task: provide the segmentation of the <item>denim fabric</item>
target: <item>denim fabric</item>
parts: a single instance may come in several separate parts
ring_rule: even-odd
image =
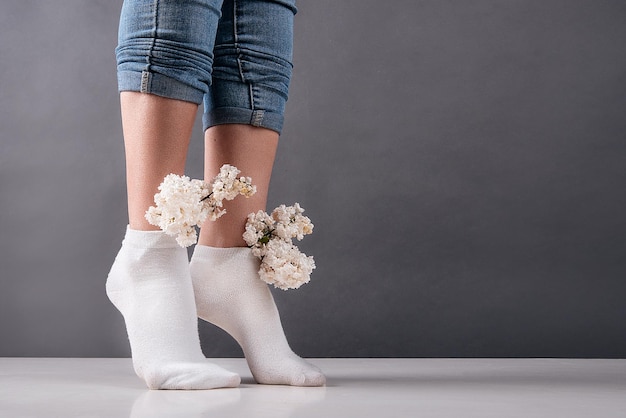
[[[205,129],[218,124],[237,123],[264,127],[281,133],[292,70],[293,21],[296,10],[294,0],[125,0],[122,9],[116,53],[118,68],[118,85],[120,91],[137,91],[197,103],[203,102],[205,106],[203,120]]]

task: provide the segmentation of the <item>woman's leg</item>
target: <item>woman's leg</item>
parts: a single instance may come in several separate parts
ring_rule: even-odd
[[[306,386],[317,386],[325,384],[325,378],[319,369],[293,353],[286,340],[278,312],[269,288],[258,276],[259,261],[245,245],[242,236],[248,214],[265,209],[272,168],[280,131],[291,72],[292,27],[295,8],[292,1],[261,1],[225,0],[215,49],[214,82],[209,95],[205,96],[205,147],[205,179],[210,180],[224,163],[233,164],[241,170],[243,175],[250,176],[257,187],[257,194],[250,199],[238,198],[226,205],[227,213],[216,222],[207,221],[202,227],[199,244],[195,249],[191,264],[191,270],[199,317],[220,327],[232,335],[242,348],[253,375],[258,383]]]
[[[239,376],[206,361],[200,348],[195,303],[186,250],[178,246],[175,240],[147,223],[143,215],[152,204],[158,186],[169,173],[183,174],[188,145],[203,83],[201,79],[211,70],[204,69],[203,59],[194,60],[190,51],[197,51],[196,45],[206,44],[207,39],[196,39],[185,24],[204,21],[209,32],[211,27],[216,28],[220,9],[208,7],[210,2],[175,0],[126,0],[123,7],[117,56],[124,140],[126,153],[129,223],[124,240],[107,279],[106,288],[108,297],[124,316],[130,343],[135,371],[151,389],[206,389],[239,385]],[[210,57],[213,43],[209,42],[206,46]],[[198,71],[186,71],[192,66]]]
[[[154,95],[128,91],[120,93],[121,110],[126,160],[126,170],[129,222],[130,228],[136,230],[158,230],[158,228],[148,223],[145,217],[146,210],[154,204],[154,196],[159,185],[167,174],[172,173],[180,175],[184,173],[188,146],[198,105],[190,102],[166,98]]]
[[[240,124],[217,125],[205,131],[205,179],[210,180],[219,170],[223,164],[228,163],[235,166],[247,176],[252,177],[253,183],[257,188],[257,193],[249,198],[238,198],[232,201],[223,202],[227,213],[216,222],[209,221],[203,225],[198,244],[214,247],[245,247],[246,244],[242,237],[247,215],[251,213],[266,209],[266,205],[272,169],[279,137],[278,133],[269,129]]]

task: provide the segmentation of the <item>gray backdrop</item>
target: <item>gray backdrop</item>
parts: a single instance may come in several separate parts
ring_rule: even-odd
[[[302,250],[315,256],[318,266],[311,283],[296,291],[275,293],[292,347],[304,356],[621,357],[626,356],[626,168],[626,3],[621,0],[342,0],[302,0],[297,18],[295,73],[269,204],[300,202],[316,225],[315,233],[302,242]],[[121,0],[4,0],[0,6],[0,277],[0,356],[129,356],[123,320],[104,295],[104,282],[123,235],[126,221],[123,153],[113,51]],[[227,335],[204,323],[200,328],[206,356],[240,356],[240,351]],[[197,125],[187,174],[199,178],[202,171],[202,134]]]

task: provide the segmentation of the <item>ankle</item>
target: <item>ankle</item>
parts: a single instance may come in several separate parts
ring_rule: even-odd
[[[197,244],[208,247],[217,248],[238,248],[247,247],[247,246],[240,233],[238,236],[220,235],[201,234]]]
[[[181,248],[173,237],[166,235],[162,230],[137,230],[128,225],[126,231],[123,242],[123,247],[131,247],[145,249]]]

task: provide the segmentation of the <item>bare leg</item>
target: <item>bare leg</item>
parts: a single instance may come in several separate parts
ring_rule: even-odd
[[[114,262],[106,282],[107,295],[124,317],[131,347],[134,370],[151,389],[207,389],[239,385],[239,377],[207,361],[201,352],[197,326],[196,309],[186,250],[178,246],[175,239],[149,225],[143,216],[146,210],[153,202],[153,196],[164,177],[170,173],[183,174],[187,149],[197,106],[191,103],[138,93],[124,92],[121,96],[122,117],[126,150],[129,212],[130,223],[120,250]]]
[[[278,134],[267,129],[235,124],[216,126],[206,132],[205,181],[216,175],[222,164],[229,163],[239,168],[244,176],[250,176],[257,187],[257,193],[249,199],[238,197],[226,205],[227,213],[216,221],[205,222],[191,262],[191,271],[199,317],[223,329],[236,339],[242,348],[251,371],[257,383],[303,386],[319,386],[325,384],[325,377],[318,368],[296,355],[290,348],[285,336],[274,300],[268,286],[258,277],[259,261],[246,246],[242,236],[248,214],[265,208],[273,163],[278,142]]]
[[[279,137],[278,133],[268,129],[240,124],[216,125],[205,132],[205,181],[209,181],[218,173],[221,166],[227,163],[233,165],[242,171],[241,175],[250,176],[257,189],[257,193],[249,198],[238,197],[232,201],[224,202],[227,213],[217,221],[206,221],[202,227],[198,244],[214,247],[243,247],[247,245],[242,237],[244,231],[247,214],[261,210],[265,210],[271,175]]]
[[[154,196],[159,185],[168,173],[183,174],[185,166],[187,151],[198,106],[194,103],[164,98],[155,95],[132,92],[121,92],[122,123],[125,143],[129,222],[131,228],[137,230],[155,230],[159,228],[149,224],[143,216],[150,205],[154,205]]]

